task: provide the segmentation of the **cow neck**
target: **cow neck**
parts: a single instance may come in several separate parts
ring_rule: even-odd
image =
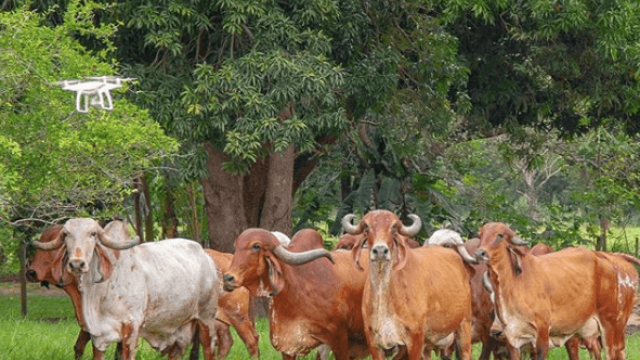
[[[282,276],[284,281],[284,285],[281,291],[277,294],[271,296],[273,306],[271,307],[271,311],[276,310],[273,308],[277,307],[281,309],[286,309],[287,313],[291,314],[297,311],[299,305],[297,301],[304,298],[303,289],[298,286],[294,266],[292,266],[281,262],[282,272]],[[267,275],[267,283],[269,281]],[[294,282],[293,286],[290,285]]]
[[[496,284],[494,284],[496,294],[495,295],[496,307],[500,313],[501,306],[499,306],[505,299],[510,298],[508,293],[517,286],[516,282],[519,282],[522,275],[516,276],[515,271],[515,266],[511,260],[511,256],[507,247],[502,247],[495,251],[491,254],[491,258],[489,263],[489,267],[496,277]]]
[[[392,262],[386,262],[381,264],[377,264],[373,262],[369,262],[369,275],[370,297],[370,303],[374,314],[381,319],[385,319],[390,317],[392,312],[389,308],[389,305],[393,303],[394,291],[393,282],[394,272]]]
[[[113,249],[105,248],[107,255],[113,266],[113,269],[110,278],[100,283],[93,283],[93,273],[88,272],[78,276],[78,288],[81,298],[82,312],[87,330],[93,335],[98,336],[102,334],[104,325],[101,312],[103,303],[109,301],[112,295],[111,291],[118,288],[109,283],[115,279],[129,276],[124,271],[128,270],[132,261],[132,250],[126,251],[119,251],[117,254]],[[94,255],[92,261],[99,261]],[[89,269],[95,269],[90,264]]]

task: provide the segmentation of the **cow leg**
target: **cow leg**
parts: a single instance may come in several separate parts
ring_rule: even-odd
[[[454,344],[446,348],[442,349],[439,350],[441,360],[452,360],[454,352],[456,353],[456,360],[460,360],[459,349],[456,342],[454,342]]]
[[[538,329],[535,346],[536,356],[536,360],[542,360],[547,359],[548,350],[549,346],[549,333],[548,326],[542,324]]]
[[[457,360],[471,360],[471,318],[463,319],[458,329],[456,341],[458,347]]]
[[[479,357],[479,360],[489,360],[490,358],[491,353],[496,349],[497,345],[497,341],[495,340],[490,336],[486,336],[484,340],[482,342],[482,349],[481,353]]]
[[[574,336],[568,340],[565,344],[565,348],[566,348],[569,359],[570,360],[579,360],[578,351],[579,353],[579,340],[577,336]]]
[[[82,329],[80,329],[80,333],[79,334],[76,342],[74,348],[75,355],[75,359],[77,360],[81,358],[84,352],[86,345],[90,339],[91,337],[90,333],[87,332]]]
[[[192,347],[190,353],[190,360],[198,360],[199,358],[199,348],[200,350],[199,334],[196,326],[193,336],[192,341]]]
[[[93,353],[93,360],[103,360],[104,358],[104,352],[94,346],[92,347]]]
[[[122,333],[121,344],[122,345],[121,358],[123,360],[134,360],[138,339],[138,335],[139,331],[138,327],[133,325],[130,323],[126,323],[122,325],[121,335]]]
[[[611,319],[607,317],[600,317],[600,321],[602,332],[601,334],[602,338],[603,346],[605,350],[605,360],[617,360],[618,358],[619,352],[616,345],[616,338],[615,319]]]
[[[296,357],[295,356],[291,356],[284,353],[282,353],[282,359],[285,360],[296,360]]]
[[[203,348],[204,358],[206,360],[213,360],[212,342],[211,331],[215,331],[215,324],[212,329],[211,329],[201,321],[197,321],[197,329],[199,340]]]
[[[422,354],[422,359],[425,360],[431,360],[432,358],[432,350],[433,350],[430,344],[426,344],[424,347]],[[406,354],[406,347],[403,347],[403,348]]]
[[[616,329],[616,335],[614,341],[614,351],[616,358],[616,360],[624,360],[625,358],[625,325],[622,326]]]
[[[232,326],[236,329],[236,331],[245,344],[251,356],[256,358],[259,357],[259,336],[256,330],[253,322],[249,319],[244,317],[241,319],[237,319],[234,317],[230,317],[230,321]]]
[[[408,354],[408,360],[421,360],[421,358],[425,344],[424,340],[424,336],[420,331],[411,335],[410,340],[406,345]]]
[[[215,327],[217,338],[217,353],[216,358],[220,359],[224,359],[228,354],[233,344],[233,339],[229,330],[229,326],[219,321],[216,321]]]
[[[507,341],[507,347],[510,357],[511,360],[521,360],[522,356],[521,355],[521,350],[518,348],[514,347],[509,343]]]

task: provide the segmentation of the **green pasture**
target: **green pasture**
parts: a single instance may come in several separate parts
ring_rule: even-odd
[[[0,360],[38,360],[42,359],[57,360],[73,359],[73,347],[79,331],[74,315],[70,300],[65,296],[45,296],[35,295],[29,296],[29,316],[23,320],[20,315],[20,297],[13,295],[0,296]],[[261,359],[281,359],[281,355],[272,348],[268,336],[268,324],[266,319],[259,319],[257,325],[260,336],[260,347]],[[627,339],[627,360],[640,360],[640,332]],[[234,332],[234,344],[227,359],[232,360],[248,359],[249,355],[244,345]],[[135,359],[148,360],[163,359],[142,340]],[[548,357],[555,360],[567,359],[565,349],[552,349]],[[106,359],[113,359],[115,345],[111,345],[106,355]],[[83,359],[92,359],[90,344],[85,351]],[[474,345],[473,359],[479,356],[480,346]],[[581,359],[589,359],[588,354],[582,349],[581,354]],[[304,359],[315,359],[315,353],[313,352]],[[187,359],[189,354],[185,354],[182,359]]]

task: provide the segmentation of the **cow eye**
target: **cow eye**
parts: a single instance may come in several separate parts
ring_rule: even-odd
[[[96,236],[97,234],[96,230],[95,232],[94,230],[91,234],[92,236]]]
[[[252,249],[256,251],[258,251],[262,248],[261,247],[259,243],[255,243],[254,245],[253,243]]]

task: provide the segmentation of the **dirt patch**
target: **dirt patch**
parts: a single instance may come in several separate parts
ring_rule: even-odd
[[[66,293],[62,290],[52,285],[49,286],[49,289],[40,285],[39,283],[27,283],[27,295],[54,296],[66,296]],[[0,295],[20,295],[20,285],[19,281],[13,281],[9,282],[0,282]]]

